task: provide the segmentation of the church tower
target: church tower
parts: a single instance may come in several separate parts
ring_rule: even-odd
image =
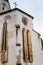
[[[0,13],[10,10],[10,4],[8,0],[0,0]]]

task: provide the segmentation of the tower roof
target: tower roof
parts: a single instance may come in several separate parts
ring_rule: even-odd
[[[10,1],[6,0],[4,0],[8,2]]]

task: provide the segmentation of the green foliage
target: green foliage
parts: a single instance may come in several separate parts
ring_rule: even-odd
[[[41,41],[42,49],[43,51],[43,41],[41,37]]]

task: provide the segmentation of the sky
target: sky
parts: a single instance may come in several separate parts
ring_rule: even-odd
[[[41,34],[42,39],[43,37],[43,0],[9,0],[10,4],[12,9],[15,8],[15,5],[13,3],[17,2],[18,6],[17,7],[18,8],[33,16],[34,17],[33,22],[33,26],[36,31]]]

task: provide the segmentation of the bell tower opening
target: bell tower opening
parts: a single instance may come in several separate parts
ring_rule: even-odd
[[[8,0],[1,0],[0,3],[0,13],[7,11],[11,9],[10,6],[10,4]]]

